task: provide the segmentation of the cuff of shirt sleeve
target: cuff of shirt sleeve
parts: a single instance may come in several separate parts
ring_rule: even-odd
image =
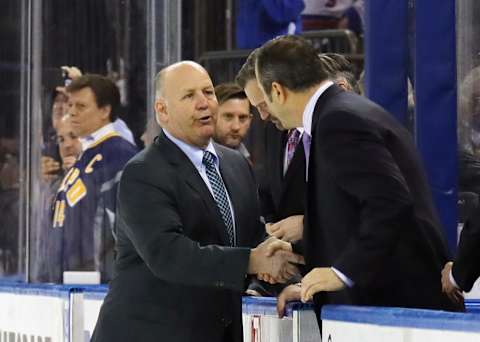
[[[452,271],[453,270],[450,270],[449,275],[449,279],[452,285],[458,289],[460,289],[460,288],[456,282],[453,276]]]
[[[350,288],[354,286],[354,282],[349,278],[346,276],[341,272],[334,267],[331,267],[331,268],[340,279],[346,286]]]

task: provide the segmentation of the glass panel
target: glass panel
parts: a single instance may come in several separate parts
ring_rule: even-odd
[[[462,0],[456,2],[457,8],[457,59],[458,107],[457,111],[458,129],[459,163],[459,221],[464,222],[478,200],[478,194],[480,194],[480,57],[480,23],[477,18],[480,11],[480,2],[475,0]]]
[[[115,215],[115,196],[118,183],[118,173],[132,154],[125,140],[131,140],[140,148],[144,146],[140,138],[145,128],[147,96],[147,1],[115,0],[86,0],[78,2],[66,2],[62,0],[35,2],[34,31],[33,42],[39,42],[33,62],[33,106],[34,110],[32,122],[32,202],[30,232],[30,282],[62,282],[63,271],[99,271],[103,283],[111,278],[113,267],[113,230]],[[106,124],[95,125],[85,130],[85,122],[92,119],[78,115],[79,102],[67,96],[77,95],[86,88],[95,95],[91,99],[92,108],[103,108],[101,102],[103,97],[91,84],[66,94],[64,86],[77,79],[79,71],[107,76],[119,88],[121,105],[117,113],[120,120],[113,119],[115,132],[123,138],[121,144],[108,133],[99,131]],[[83,148],[80,142],[81,137],[86,139]],[[70,67],[62,73],[62,66]],[[106,89],[106,85],[100,85],[100,89]]]
[[[22,114],[22,100],[26,95],[22,90],[22,61],[25,52],[22,48],[22,11],[23,1],[10,0],[2,2],[2,10],[0,14],[0,72],[2,79],[0,86],[0,102],[2,106],[0,113],[0,241],[0,277],[4,279],[16,280],[23,279],[25,261],[24,244],[24,229],[20,222],[20,190],[23,185],[23,174],[21,164],[23,160],[21,145],[20,120]]]

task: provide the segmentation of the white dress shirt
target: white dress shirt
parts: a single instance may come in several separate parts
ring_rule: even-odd
[[[186,143],[170,134],[165,128],[161,128],[167,137],[169,139],[178,147],[182,150],[196,168],[204,182],[207,186],[213,198],[214,194],[210,182],[208,179],[206,171],[206,167],[203,163],[203,156],[205,151],[209,151],[211,153],[215,156],[215,167],[219,175],[223,182],[219,168],[219,159],[211,140],[205,149],[200,148]],[[228,201],[233,222],[234,244],[236,244],[236,228],[234,212],[233,207],[227,188],[224,183],[224,186]]]

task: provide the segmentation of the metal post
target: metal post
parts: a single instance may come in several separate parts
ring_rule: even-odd
[[[149,0],[147,7],[147,45],[148,49],[147,58],[147,116],[153,115],[154,111],[153,107],[154,101],[154,79],[157,72],[162,68],[181,59],[181,44],[182,40],[181,33],[181,19],[182,0],[175,1],[163,0]]]

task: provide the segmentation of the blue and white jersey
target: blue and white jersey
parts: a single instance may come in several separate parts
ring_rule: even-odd
[[[53,229],[63,229],[62,253],[63,271],[81,271],[100,271],[102,275],[102,281],[108,281],[112,276],[114,253],[114,240],[113,231],[115,220],[116,198],[117,188],[125,163],[137,153],[137,148],[121,137],[114,130],[108,130],[108,133],[94,139],[84,151],[72,168],[67,172],[58,189],[53,207],[53,218],[52,225]]]

